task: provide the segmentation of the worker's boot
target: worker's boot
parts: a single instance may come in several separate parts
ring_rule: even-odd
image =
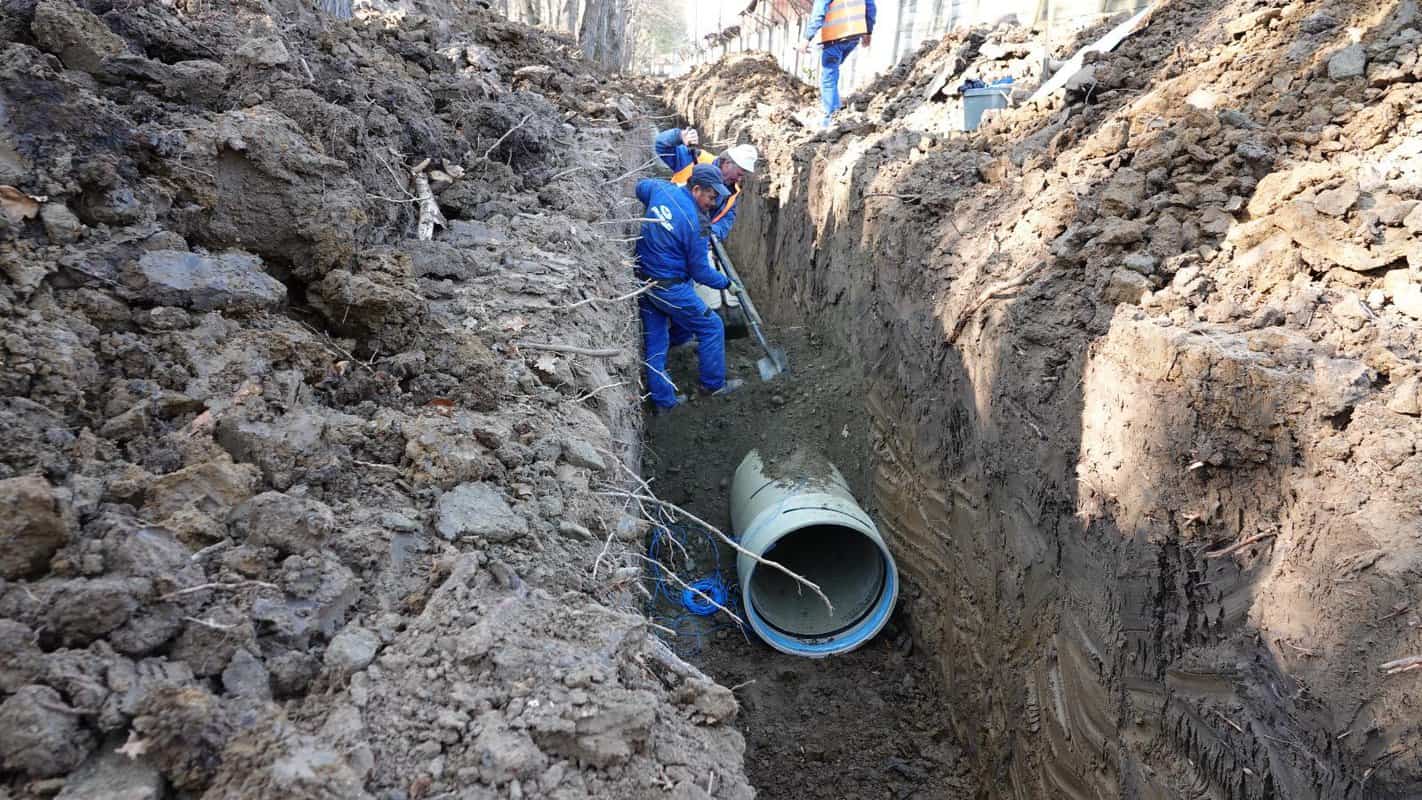
[[[651,404],[651,414],[658,417],[670,414],[680,405],[686,403],[688,399],[686,395],[680,394],[674,395],[678,405],[668,406],[661,406],[654,403]]]
[[[718,389],[711,391],[700,388],[698,391],[700,395],[708,397],[722,397],[731,394],[744,386],[745,382],[743,379],[733,379],[727,379],[724,385]]]

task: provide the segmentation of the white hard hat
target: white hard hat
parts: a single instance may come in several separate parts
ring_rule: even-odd
[[[750,144],[738,144],[725,151],[725,156],[748,173],[754,173],[758,155],[756,148]]]

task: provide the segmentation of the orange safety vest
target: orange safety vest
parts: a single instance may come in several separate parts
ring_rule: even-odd
[[[865,0],[830,0],[822,26],[819,32],[819,41],[824,44],[855,36],[861,36],[869,33],[867,21]]]
[[[672,175],[671,181],[676,185],[683,186],[687,183],[695,166],[699,164],[710,164],[715,162],[716,156],[700,149],[697,154],[697,160]],[[713,224],[723,219],[735,205],[741,192],[739,183],[724,203],[723,208],[709,221]]]
[[[695,166],[699,164],[709,164],[714,163],[716,156],[704,150],[698,150],[695,161],[673,174],[671,181],[675,184],[684,186],[690,178],[692,172]]]

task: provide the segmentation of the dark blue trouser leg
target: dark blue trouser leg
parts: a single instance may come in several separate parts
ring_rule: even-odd
[[[833,113],[840,107],[839,80],[839,70],[844,60],[857,46],[859,42],[858,36],[825,44],[821,51],[821,98],[825,124],[828,124]]]
[[[691,331],[677,323],[674,319],[670,321],[670,347],[677,347],[690,341],[693,337]]]
[[[657,289],[640,296],[639,303],[642,319],[648,371],[648,386],[654,403],[665,408],[676,405],[676,390],[666,372],[666,360],[672,326],[679,327],[697,339],[700,386],[711,392],[725,385],[724,329],[720,318],[697,297],[689,282],[667,289]]]

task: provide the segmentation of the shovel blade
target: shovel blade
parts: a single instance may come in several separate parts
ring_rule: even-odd
[[[788,371],[788,359],[782,349],[776,348],[771,350],[769,356],[761,358],[757,361],[757,365],[761,381],[769,381],[784,372]]]

